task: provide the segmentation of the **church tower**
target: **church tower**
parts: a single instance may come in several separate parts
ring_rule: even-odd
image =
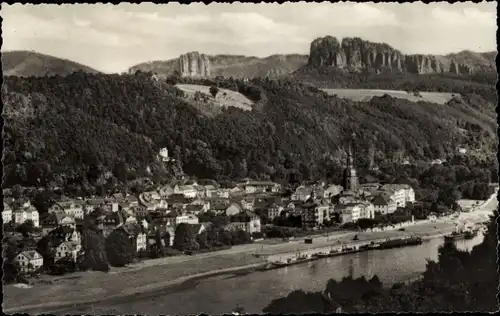
[[[353,133],[352,138],[349,144],[347,160],[347,164],[346,168],[344,172],[344,177],[343,182],[344,190],[347,191],[357,192],[357,191],[359,187],[359,183],[355,168],[354,161],[353,153],[352,150],[354,142],[355,133]]]

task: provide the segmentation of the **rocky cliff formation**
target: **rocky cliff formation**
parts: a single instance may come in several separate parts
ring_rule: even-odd
[[[420,55],[405,55],[398,50],[384,43],[375,43],[363,40],[359,38],[344,38],[341,43],[335,38],[331,36],[315,39],[311,44],[308,67],[316,68],[321,67],[331,67],[356,71],[366,70],[379,72],[384,71],[389,71],[406,72],[418,74],[425,74],[449,72],[458,74],[465,73],[469,74],[473,72],[473,68],[470,64],[461,63],[450,56]]]
[[[211,64],[210,60],[208,56],[197,52],[190,52],[179,57],[179,71],[182,76],[196,77],[198,76],[203,77],[207,77],[211,75]]]
[[[138,70],[146,72],[154,72],[160,75],[168,76],[178,72],[183,76],[202,77],[213,77],[218,76],[244,78],[265,77],[275,77],[292,73],[307,64],[308,56],[295,54],[285,55],[274,55],[264,58],[235,55],[221,55],[209,56],[195,52],[179,56],[179,58],[163,61],[155,61],[144,63],[131,67],[127,72],[134,73]]]

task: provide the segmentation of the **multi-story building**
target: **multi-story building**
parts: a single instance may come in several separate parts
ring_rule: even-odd
[[[13,215],[11,207],[6,203],[4,202],[3,204],[4,208],[2,212],[2,217],[4,225],[6,223],[8,223],[12,221],[12,219]]]
[[[193,185],[176,185],[174,188],[174,194],[181,194],[185,196],[187,198],[194,198],[197,196],[198,192],[195,186]]]
[[[397,208],[397,205],[395,201],[391,198],[389,194],[380,194],[376,196],[375,196],[371,203],[373,203],[375,212],[382,215],[389,214],[395,212]]]
[[[14,215],[14,222],[17,224],[21,224],[29,220],[33,221],[34,227],[39,227],[39,214],[38,212],[33,206],[29,205],[27,207],[26,203],[21,209],[15,210]]]
[[[324,222],[330,218],[330,204],[324,200],[316,201],[309,200],[301,206],[301,216],[302,224],[303,228],[310,229],[323,225]]]
[[[37,251],[33,250],[29,250],[27,251],[23,251],[16,256],[15,261],[18,265],[20,271],[25,273],[28,272],[33,272],[37,270],[43,266],[43,258]]]
[[[396,202],[397,207],[405,207],[407,203],[413,203],[415,200],[415,194],[413,188],[406,184],[384,184],[379,190],[390,193],[391,198]]]
[[[62,243],[56,248],[54,259],[56,261],[60,260],[64,258],[68,258],[68,257],[75,262],[77,261],[78,252],[82,249],[80,244],[68,241],[66,241]]]
[[[81,202],[79,201],[74,201],[68,200],[66,201],[61,201],[57,202],[50,207],[48,211],[50,213],[63,213],[69,216],[80,219],[83,219],[84,215],[84,208]]]

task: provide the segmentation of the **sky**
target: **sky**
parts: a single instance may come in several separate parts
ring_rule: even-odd
[[[328,35],[335,36],[340,40],[345,37],[356,37],[375,42],[385,42],[404,53],[443,54],[465,50],[478,51],[496,51],[496,2],[485,2],[478,4],[470,2],[451,4],[444,2],[425,4],[420,2],[400,4],[396,3],[311,3],[301,2],[281,4],[189,4],[170,3],[161,5],[149,3],[112,5],[108,4],[23,5],[19,4],[9,5],[3,4],[0,13],[3,19],[2,30],[3,43],[1,51],[20,50],[30,50],[75,61],[104,72],[121,72],[138,63],[155,60],[165,60],[176,58],[181,54],[192,51],[208,54],[232,54],[263,57],[275,54],[308,54],[311,42],[316,38]]]

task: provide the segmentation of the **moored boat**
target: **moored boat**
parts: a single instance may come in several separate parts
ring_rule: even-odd
[[[378,250],[379,249],[386,249],[402,247],[409,246],[418,245],[422,244],[422,239],[419,237],[407,237],[405,238],[399,238],[385,241],[379,244]]]

